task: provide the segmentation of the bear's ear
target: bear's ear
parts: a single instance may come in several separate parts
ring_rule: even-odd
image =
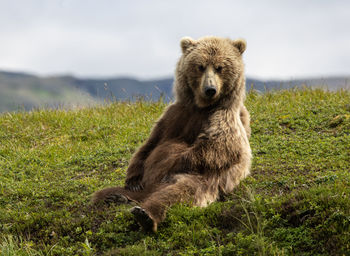
[[[189,37],[183,37],[180,42],[181,50],[182,48],[182,53],[184,53],[191,47],[195,46],[197,43],[196,41]]]
[[[232,40],[232,45],[237,48],[240,53],[240,54],[244,54],[243,53],[246,49],[246,41],[243,39],[238,39],[236,40]]]

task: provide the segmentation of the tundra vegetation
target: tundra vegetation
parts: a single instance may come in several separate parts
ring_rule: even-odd
[[[131,155],[149,135],[151,128],[166,106],[164,102],[113,102],[104,106],[72,110],[37,110],[29,112],[11,112],[0,114],[0,255],[349,255],[350,243],[350,91],[331,92],[303,88],[261,93],[249,92],[245,103],[251,115],[252,135],[250,141],[253,152],[253,162],[250,176],[241,182],[232,194],[206,208],[201,208],[180,204],[174,206],[169,210],[166,220],[160,225],[156,234],[145,233],[136,224],[128,206],[111,205],[98,210],[90,205],[90,196],[94,191],[108,186],[123,185],[126,169]]]

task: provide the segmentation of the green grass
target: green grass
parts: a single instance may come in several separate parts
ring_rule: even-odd
[[[165,222],[161,224],[157,234],[144,234],[134,222],[128,206],[113,206],[98,210],[89,205],[90,196],[95,190],[114,185],[123,185],[128,162],[133,152],[148,136],[152,126],[167,105],[160,103],[114,103],[107,106],[70,111],[56,110],[40,110],[28,113],[8,113],[0,115],[0,255],[350,255],[350,93],[345,91],[331,92],[304,89],[265,93],[261,95],[249,93],[246,103],[252,118],[252,130],[251,145],[254,157],[251,174],[225,201],[215,203],[206,208],[200,208],[178,205],[171,208]]]

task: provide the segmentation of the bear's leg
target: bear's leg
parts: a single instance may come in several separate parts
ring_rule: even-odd
[[[174,183],[160,185],[156,191],[152,193],[141,203],[140,207],[138,206],[134,207],[131,211],[134,215],[138,223],[147,231],[151,231],[156,232],[158,224],[165,219],[167,209],[172,205],[176,203],[183,202],[191,203],[195,205],[203,206],[203,200],[210,198],[208,201],[215,201],[217,197],[218,193],[217,187],[213,189],[208,189],[213,186],[208,186],[208,182],[204,182],[203,177],[198,175],[182,174],[174,175]]]
[[[94,193],[92,197],[92,204],[97,204],[101,203],[108,204],[112,203],[119,204],[128,204],[133,202],[137,203],[141,203],[143,200],[151,191],[146,190],[136,191],[131,191],[126,189],[122,187],[111,187],[100,190]]]

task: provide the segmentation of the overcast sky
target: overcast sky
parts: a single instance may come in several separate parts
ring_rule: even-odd
[[[82,77],[107,77],[126,75],[145,79],[162,77],[173,75],[175,64],[180,54],[179,41],[184,36],[198,38],[207,35],[213,35],[234,38],[241,37],[247,39],[248,45],[244,58],[246,65],[246,72],[248,76],[261,79],[280,78],[284,79],[320,76],[325,77],[333,75],[350,75],[350,1],[312,0],[283,1],[279,0],[254,1],[206,0],[66,0],[0,0],[0,70],[33,72],[40,75],[73,74]]]

